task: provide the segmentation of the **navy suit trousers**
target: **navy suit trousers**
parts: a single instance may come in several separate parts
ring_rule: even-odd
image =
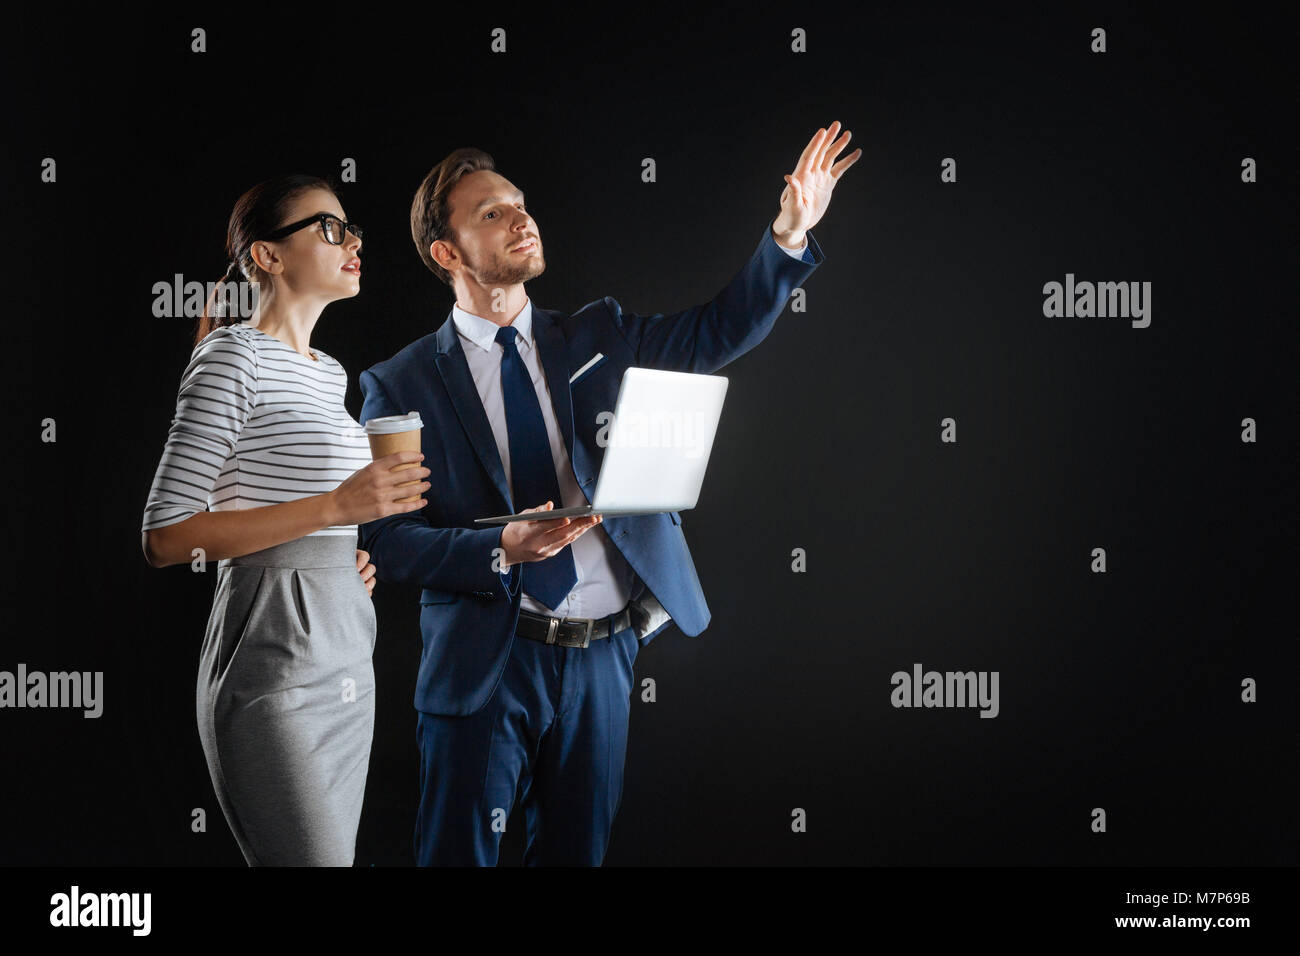
[[[485,706],[468,716],[444,716],[418,712],[417,739],[420,755],[420,801],[415,830],[416,863],[423,866],[493,866],[497,863],[500,838],[517,798],[522,802],[526,832],[523,865],[597,866],[603,862],[613,822],[621,801],[630,705],[638,643],[633,629],[629,628],[580,648],[561,647],[515,636],[503,675]]]

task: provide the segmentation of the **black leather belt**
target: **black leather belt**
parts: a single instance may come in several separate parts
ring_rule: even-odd
[[[611,633],[619,633],[631,625],[630,609],[626,608],[612,616],[612,630],[610,616],[598,619],[582,618],[561,618],[538,614],[521,608],[516,631],[518,635],[541,642],[560,646],[584,648],[589,646],[590,641],[609,637]]]

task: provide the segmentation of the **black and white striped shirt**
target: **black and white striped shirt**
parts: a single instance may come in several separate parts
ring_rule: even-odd
[[[243,323],[215,329],[196,346],[181,381],[175,414],[146,505],[142,531],[177,523],[202,510],[221,511],[255,508],[333,491],[345,478],[371,461],[368,441],[358,422],[345,409],[346,373],[335,359],[315,348],[316,362],[277,338]],[[311,534],[356,534],[356,524],[321,529]]]

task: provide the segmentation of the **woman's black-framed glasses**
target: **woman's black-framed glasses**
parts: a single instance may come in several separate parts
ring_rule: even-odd
[[[362,229],[358,225],[341,220],[331,214],[319,213],[279,228],[263,237],[267,241],[277,240],[317,222],[321,223],[326,241],[339,246],[343,243],[346,232],[350,232],[358,239],[362,239]]]

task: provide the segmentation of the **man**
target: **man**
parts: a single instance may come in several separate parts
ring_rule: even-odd
[[[524,865],[600,865],[621,796],[635,656],[672,620],[686,635],[698,635],[711,620],[677,514],[537,520],[486,527],[473,525],[482,516],[587,505],[602,461],[596,416],[613,409],[623,373],[630,365],[711,374],[754,347],[768,334],[790,294],[824,259],[808,230],[822,218],[838,177],[861,156],[861,148],[835,163],[850,136],[835,122],[810,140],[780,198],[780,210],[746,265],[712,302],[667,316],[629,314],[611,297],[591,302],[572,315],[532,305],[523,284],[545,270],[542,238],[520,192],[479,149],[458,149],[432,170],[416,193],[411,212],[412,236],[426,266],[455,291],[456,302],[442,327],[361,374],[364,420],[419,411],[430,492],[426,508],[362,525],[362,541],[382,579],[420,585],[423,650],[415,695],[422,795],[414,835],[419,865],[495,865],[507,816],[521,798],[527,827]]]

